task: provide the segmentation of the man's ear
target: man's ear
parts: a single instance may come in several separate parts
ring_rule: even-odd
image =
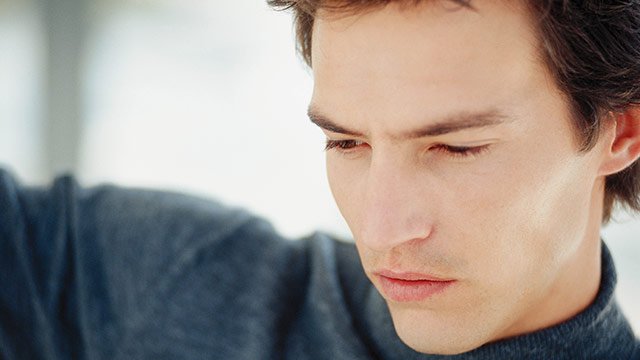
[[[606,147],[604,150],[604,156],[600,170],[600,174],[605,176],[620,172],[635,162],[640,156],[640,106],[630,106],[630,107],[622,113],[613,114],[613,118],[608,120],[610,123],[606,125]]]

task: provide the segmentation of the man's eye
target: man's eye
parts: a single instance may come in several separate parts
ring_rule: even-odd
[[[489,145],[485,145],[472,147],[460,146],[454,146],[448,145],[440,144],[432,147],[431,149],[435,151],[444,153],[446,155],[456,158],[465,158],[470,157],[477,156],[488,150]]]
[[[325,150],[327,151],[332,149],[336,149],[336,150],[345,152],[355,148],[364,144],[364,142],[356,140],[333,140],[327,139],[326,141]]]

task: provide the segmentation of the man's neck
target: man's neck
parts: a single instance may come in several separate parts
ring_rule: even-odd
[[[560,272],[561,276],[555,279],[544,296],[544,300],[530,309],[527,316],[520,321],[508,331],[511,336],[525,334],[553,326],[563,322],[575,316],[592,304],[597,295],[601,279],[601,248],[599,236],[595,239],[585,239],[578,250]]]

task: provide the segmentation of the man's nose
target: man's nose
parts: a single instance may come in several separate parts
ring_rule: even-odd
[[[427,241],[433,231],[432,211],[434,203],[429,186],[428,176],[409,164],[403,164],[388,158],[388,160],[372,161],[363,191],[364,201],[364,207],[359,241],[371,250],[384,251],[405,243],[420,241]]]

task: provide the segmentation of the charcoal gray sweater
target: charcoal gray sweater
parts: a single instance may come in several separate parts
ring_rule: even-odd
[[[49,189],[22,188],[5,172],[0,172],[0,359],[440,359],[640,359],[640,346],[613,298],[616,275],[609,252],[603,244],[602,281],[596,301],[579,315],[560,325],[523,336],[489,344],[466,354],[448,357],[419,354],[404,345],[396,335],[385,303],[363,274],[354,246],[318,233],[295,242],[281,238],[268,223],[241,210],[224,207],[218,203],[175,194],[104,187],[81,190],[70,177],[60,179]]]

